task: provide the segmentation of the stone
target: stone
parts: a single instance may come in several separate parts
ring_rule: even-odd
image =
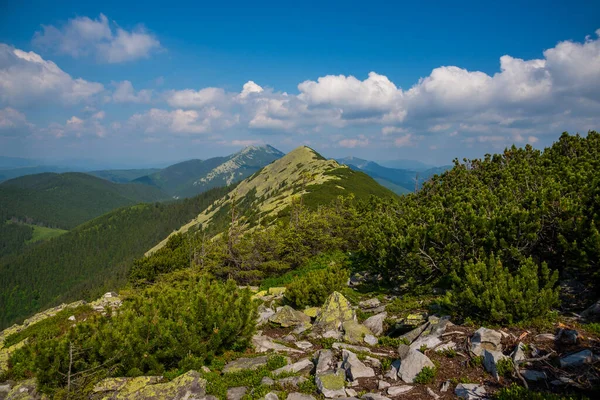
[[[559,329],[559,330],[556,336],[556,340],[560,343],[567,345],[577,344],[578,342],[579,335],[577,331],[576,330],[568,329]]]
[[[262,304],[257,308],[258,315],[257,320],[257,326],[259,326],[269,321],[269,317],[270,319],[275,313],[276,312],[272,309],[267,307]]]
[[[353,320],[343,322],[342,326],[343,332],[344,330],[343,340],[348,343],[355,344],[362,343],[365,335],[372,335],[372,332],[365,326]]]
[[[202,372],[206,373],[210,373],[211,372],[210,368],[206,366],[202,366],[201,368]]]
[[[378,344],[378,340],[375,336],[368,334],[364,336],[363,341],[368,344],[372,346],[374,346]]]
[[[598,300],[598,301],[589,307],[581,313],[581,317],[582,317],[587,320],[592,321],[599,321],[600,319],[600,300]]]
[[[455,395],[462,399],[469,400],[475,400],[482,399],[486,398],[486,391],[484,385],[474,384],[465,384],[459,383],[455,389]]]
[[[365,362],[366,363],[376,368],[380,368],[381,366],[381,362],[379,359],[369,356],[365,356],[364,360]]]
[[[379,380],[378,383],[378,388],[379,390],[383,390],[390,387],[391,385],[391,384],[383,380]]]
[[[307,308],[302,312],[311,318],[316,318],[319,313],[320,313],[321,309],[320,307],[311,307]]]
[[[324,338],[332,338],[337,340],[341,340],[343,336],[343,335],[340,331],[336,330],[329,330],[320,335]]]
[[[368,309],[375,308],[381,305],[381,303],[379,299],[377,298],[371,298],[371,299],[364,301],[359,302],[359,307],[362,309]]]
[[[74,315],[72,315],[67,319],[70,321],[76,321],[76,319]]]
[[[398,347],[397,351],[400,359],[402,359],[401,360],[405,358],[411,350],[411,347],[405,344],[403,344],[401,343]]]
[[[344,389],[345,385],[345,374],[344,370],[338,370],[334,372],[333,370],[331,370],[321,373],[317,373],[315,376],[315,383],[319,392],[326,398],[343,397],[347,395]]]
[[[311,395],[301,393],[293,392],[294,393],[290,393],[287,397],[287,400],[316,400],[314,399],[316,398]]]
[[[383,332],[384,328],[383,327],[384,322],[387,317],[387,312],[383,312],[372,316],[366,319],[363,323],[366,327],[370,329],[374,336],[380,336]]]
[[[413,383],[415,378],[421,371],[425,367],[434,368],[435,366],[431,360],[421,352],[415,350],[411,350],[401,361],[400,366],[398,373],[399,378],[406,383]]]
[[[279,399],[276,393],[272,392],[270,392],[265,396],[264,400],[279,400]]]
[[[534,337],[534,339],[536,342],[555,341],[555,337],[556,338],[554,334],[544,333],[546,334],[539,334]]]
[[[37,391],[37,387],[35,378],[31,378],[24,381],[17,382],[10,390],[6,395],[5,400],[32,400],[39,399],[40,397]]]
[[[252,343],[256,352],[261,353],[267,352],[271,350],[278,352],[297,353],[304,353],[300,350],[291,348],[275,342],[271,338],[267,336],[263,336],[260,331],[252,337]]]
[[[357,352],[362,352],[371,353],[371,351],[369,348],[362,346],[353,345],[349,344],[336,342],[332,344],[332,348],[337,350],[344,349],[345,349]]]
[[[405,393],[407,393],[413,389],[415,387],[406,385],[401,385],[403,386],[393,386],[388,388],[387,392],[389,396],[395,397]]]
[[[418,338],[427,327],[429,323],[425,323],[400,336],[399,335],[399,339],[404,339],[409,343],[411,343]]]
[[[312,324],[303,324],[298,326],[291,332],[294,334],[298,335],[308,330],[312,327]]]
[[[547,377],[546,373],[542,371],[532,370],[524,369],[526,370],[521,370],[519,371],[520,373],[526,380],[535,382],[538,381],[544,381],[548,378]]]
[[[285,336],[281,339],[287,342],[295,342],[297,340],[295,336],[293,334],[289,334]]]
[[[478,356],[482,356],[484,350],[500,351],[502,350],[501,339],[502,341],[502,336],[500,332],[482,327],[475,332],[471,340],[471,350],[474,354]]]
[[[244,358],[240,358],[227,363],[223,369],[222,373],[230,373],[242,371],[247,370],[255,370],[259,368],[267,366],[268,356],[260,356],[262,357]]]
[[[439,318],[430,315],[429,320],[430,325],[429,325],[424,333],[431,336],[439,337],[445,332],[446,328],[450,323],[449,316],[446,316]]]
[[[264,376],[261,381],[261,385],[270,386],[274,385],[275,383],[275,382],[272,378]]]
[[[368,378],[375,377],[375,373],[372,367],[367,367],[362,361],[361,362],[355,354],[347,350],[342,350],[342,367],[346,372],[348,380],[354,381],[359,378]]]
[[[427,393],[434,399],[437,400],[441,397],[439,395],[435,393],[432,389],[428,387],[427,389]]]
[[[499,361],[504,359],[508,359],[508,357],[498,351],[484,349],[482,354],[484,358],[483,360],[483,364],[486,370],[498,381],[500,379],[497,368],[497,365]]]
[[[2,383],[4,384],[0,384],[0,396],[4,396],[9,393],[11,389],[11,385],[8,383]],[[2,397],[0,397],[0,398],[4,398]]]
[[[345,391],[347,396],[355,397],[359,394],[354,389],[350,388],[346,388]]]
[[[120,377],[116,378],[108,378],[104,379],[95,385],[93,389],[93,393],[101,393],[114,392],[118,393],[119,397],[125,397],[130,394],[135,392],[146,386],[159,383],[163,380],[162,376],[139,376],[141,377],[129,378]]]
[[[294,343],[296,346],[297,347],[303,350],[307,350],[313,347],[313,344],[307,341],[299,341]]]
[[[232,387],[234,388],[229,388],[227,391],[227,400],[241,400],[245,395],[248,389],[247,387]]]
[[[366,400],[390,400],[389,398],[378,393],[367,393],[362,396],[361,395],[361,399]]]
[[[280,385],[286,387],[286,386],[290,387],[297,388],[303,383],[307,381],[307,378],[306,378],[302,376],[290,376],[292,377],[288,377],[280,379],[276,382]]]
[[[594,360],[594,355],[591,350],[586,349],[570,355],[560,358],[560,366],[563,368],[577,367],[586,364],[591,364]]]
[[[316,359],[315,365],[316,363],[315,373],[321,373],[331,369],[334,365],[333,352],[330,350],[325,349],[319,350],[316,354],[315,361]]]
[[[391,363],[390,369],[385,373],[384,377],[385,377],[391,380],[396,381],[398,378],[398,372],[400,365],[400,360],[396,360]]]
[[[307,358],[296,362],[297,363],[290,364],[273,371],[274,376],[284,373],[297,373],[305,371],[309,372],[313,369],[314,365],[312,361]]]
[[[442,385],[441,389],[439,390],[443,393],[447,392],[450,387],[451,382],[450,380],[446,380]]]
[[[311,321],[310,317],[304,313],[296,310],[291,307],[286,305],[269,318],[269,321],[278,324],[283,327],[293,327],[305,324],[312,322]]]
[[[451,341],[448,342],[440,344],[434,348],[434,351],[439,352],[441,352],[449,350],[455,350],[457,346],[455,342]]]
[[[512,354],[511,355],[512,360],[515,365],[522,360],[524,360],[526,357],[524,350],[524,344],[520,342],[516,345],[516,346]]]
[[[422,348],[423,346],[427,349],[433,349],[442,343],[442,342],[438,337],[430,335],[420,337],[416,340],[410,345],[410,349],[414,350],[418,350]]]
[[[169,382],[150,385],[146,386],[135,392],[130,394],[125,398],[133,400],[157,400],[161,399],[184,400],[192,398],[204,398],[207,381],[201,377],[197,371],[192,370],[176,378]]]
[[[315,327],[322,331],[334,330],[338,330],[344,322],[356,320],[355,314],[348,300],[340,293],[336,291],[331,294],[325,302],[320,313],[317,317],[315,323]]]
[[[282,297],[286,291],[286,288],[284,287],[272,287],[268,289],[268,294],[277,297]]]

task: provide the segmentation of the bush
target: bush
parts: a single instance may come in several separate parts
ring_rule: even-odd
[[[576,397],[567,396],[567,397],[554,394],[550,393],[545,393],[535,392],[531,391],[526,388],[517,385],[513,383],[510,387],[500,389],[493,397],[496,400],[574,400]]]
[[[427,384],[433,382],[434,379],[436,375],[437,371],[435,367],[424,367],[416,376],[414,379],[414,382],[420,384]]]
[[[558,289],[554,287],[558,279],[557,271],[551,274],[546,264],[542,263],[541,268],[530,258],[526,259],[514,274],[502,265],[501,261],[492,255],[486,261],[472,262],[465,265],[463,278],[459,278],[457,274],[453,274],[454,285],[446,300],[458,316],[462,317],[471,316],[481,321],[496,323],[509,323],[526,320],[546,315],[552,307],[558,304]]]
[[[334,264],[320,270],[311,271],[288,285],[285,294],[286,301],[296,308],[302,308],[310,306],[321,306],[327,298],[332,292],[340,290],[345,287],[349,278],[349,271],[338,264]]]

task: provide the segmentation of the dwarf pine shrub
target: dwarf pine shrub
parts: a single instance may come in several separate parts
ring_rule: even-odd
[[[335,263],[323,269],[312,271],[290,283],[287,287],[285,294],[285,298],[293,307],[300,308],[311,306],[318,306],[322,305],[330,294],[335,291],[338,291],[345,287],[349,278],[349,271]]]

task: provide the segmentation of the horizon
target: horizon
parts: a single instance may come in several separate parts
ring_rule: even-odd
[[[7,5],[0,18],[0,155],[41,160],[84,160],[107,165],[150,166],[229,155],[248,145],[271,145],[285,153],[304,144],[331,158],[356,157],[372,161],[411,160],[437,166],[448,165],[456,158],[479,158],[510,146],[530,144],[540,149],[550,146],[565,131],[583,134],[600,127],[600,26],[594,17],[600,13],[600,5],[585,1],[551,6],[536,1],[523,8],[519,2],[493,3],[468,2],[458,5],[438,5],[433,11],[413,3],[366,7],[351,3],[318,5],[304,4],[293,9],[263,1],[254,7],[187,4],[188,13],[147,7],[129,8],[109,0],[100,6],[67,1],[56,5],[35,1]]]

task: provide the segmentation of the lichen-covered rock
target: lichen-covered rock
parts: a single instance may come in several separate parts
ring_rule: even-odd
[[[310,307],[303,310],[304,311],[302,312],[311,318],[316,318],[319,313],[320,313],[321,309],[320,307]]]
[[[502,335],[500,332],[482,327],[475,332],[472,338],[471,345],[471,350],[474,354],[478,356],[482,356],[484,350],[501,351],[502,349],[501,341],[502,339]]]
[[[375,308],[380,306],[381,304],[380,300],[377,298],[371,298],[371,299],[364,301],[359,302],[359,307],[362,309],[370,309]]]
[[[314,326],[322,331],[334,330],[338,330],[344,322],[355,320],[355,314],[348,300],[339,292],[333,292],[324,303],[320,313],[317,317]]]
[[[366,319],[363,323],[366,327],[368,327],[375,336],[380,336],[383,332],[383,324],[388,315],[387,312],[383,312],[372,316]]]
[[[196,371],[190,371],[166,383],[147,384],[138,389],[133,391],[129,389],[127,384],[117,392],[112,392],[102,398],[106,400],[185,400],[194,398],[198,399],[205,398],[206,380],[200,377],[200,374]]]
[[[296,310],[291,307],[286,305],[269,318],[269,321],[280,325],[283,327],[292,327],[301,325],[310,324],[311,320],[309,316],[302,312]]]
[[[163,376],[139,376],[141,377],[129,378],[108,378],[101,381],[94,386],[93,393],[100,393],[105,396],[118,392],[118,395],[122,398],[126,397],[126,396],[135,392],[148,385],[159,383],[163,380]]]
[[[241,387],[237,387],[229,388],[227,391],[227,400],[241,400],[245,395],[248,389],[248,388],[243,386]]]
[[[368,378],[375,377],[375,373],[372,367],[367,367],[362,361],[361,362],[355,354],[347,350],[342,350],[342,367],[346,372],[349,381],[354,381],[359,378]]]
[[[317,373],[315,376],[315,383],[319,392],[320,393],[327,398],[343,397],[346,396],[345,388],[345,371],[343,370],[334,371],[330,370],[322,373]]]
[[[303,376],[292,376],[284,378],[278,380],[277,382],[280,386],[284,387],[288,387],[297,388],[302,384],[307,381],[307,378]]]
[[[225,365],[222,372],[225,373],[230,373],[242,371],[247,370],[255,370],[262,367],[266,366],[268,361],[268,356],[260,356],[262,357],[244,358],[240,358],[232,361]]]
[[[22,347],[27,343],[27,339],[25,339],[9,347],[5,348],[0,348],[0,374],[8,370],[8,361],[12,353]]]
[[[254,348],[257,353],[262,353],[270,351],[282,352],[291,353],[302,353],[302,351],[294,348],[288,347],[279,343],[274,342],[270,337],[262,335],[260,331],[254,335],[252,339],[252,343]]]
[[[286,288],[284,287],[272,287],[268,289],[268,294],[277,297],[281,297],[285,294],[286,290]]]
[[[37,387],[35,377],[27,380],[16,383],[11,389],[9,393],[6,395],[5,400],[35,400],[42,399],[42,395],[37,392]]]
[[[414,350],[410,350],[406,356],[401,360],[400,367],[398,371],[398,377],[406,383],[413,383],[415,378],[421,371],[425,367],[433,368],[435,367],[432,361],[426,356],[422,353],[418,351]]]
[[[344,333],[343,338],[344,341],[353,344],[357,344],[362,343],[365,336],[368,335],[372,335],[372,332],[365,326],[353,320],[343,322],[342,327]]]
[[[267,322],[275,313],[274,309],[269,308],[262,304],[257,308],[257,326],[259,326]]]
[[[316,366],[315,373],[321,373],[331,369],[334,365],[333,352],[330,350],[324,349],[318,351],[315,355]]]

